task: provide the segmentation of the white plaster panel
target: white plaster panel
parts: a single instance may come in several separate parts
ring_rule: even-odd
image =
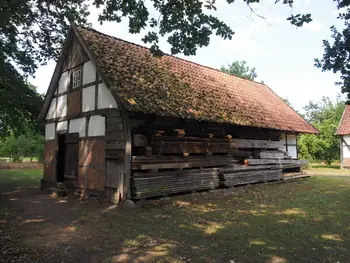
[[[342,142],[343,152],[343,158],[350,158],[350,145],[348,142],[349,147],[348,148],[344,142]],[[345,138],[344,139],[345,141]]]
[[[341,146],[342,144],[343,150],[343,158],[350,158],[350,149],[346,146],[346,142],[349,146],[350,148],[350,135],[345,135],[344,134],[343,139],[345,142],[342,141]]]
[[[69,133],[79,133],[79,137],[84,137],[85,135],[86,118],[85,117],[83,118],[79,118],[70,120],[69,125]]]
[[[84,63],[83,70],[83,85],[86,84],[93,82],[96,80],[96,71],[94,66],[92,62],[91,61],[87,61],[89,62]]]
[[[67,70],[66,72],[62,73],[60,80],[59,79],[58,94],[59,94],[67,91],[69,83],[69,75]]]
[[[288,145],[288,156],[291,156],[293,158],[297,158],[297,150],[296,146],[292,146]]]
[[[118,107],[116,102],[114,98],[104,83],[100,83],[98,87],[98,109],[111,108],[116,108]]]
[[[56,98],[53,98],[50,104],[50,106],[48,112],[46,116],[46,119],[49,119],[56,118]]]
[[[287,134],[287,142],[288,146],[290,144],[297,144],[296,139],[296,135],[292,134]]]
[[[68,126],[68,121],[62,121],[57,123],[57,127],[56,130],[58,131],[62,131],[67,130]]]
[[[67,112],[67,95],[62,95],[64,96],[59,96],[57,99],[57,110],[56,117],[62,117],[66,116]]]
[[[55,127],[55,123],[50,123],[45,125],[45,140],[50,140],[55,139],[55,133],[56,135]]]
[[[350,135],[344,135],[343,138],[345,142],[349,145],[350,145]]]
[[[344,145],[343,146],[343,158],[350,158],[350,151],[348,147]]]
[[[91,87],[84,88],[82,91],[82,112],[84,112],[91,111],[95,109],[95,86],[91,86]]]
[[[91,116],[90,118],[88,130],[88,136],[104,136],[105,134],[105,117],[100,116],[98,115],[94,115],[96,116]]]

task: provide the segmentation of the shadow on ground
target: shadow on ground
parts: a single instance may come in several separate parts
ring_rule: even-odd
[[[313,178],[287,183],[242,187],[227,191],[219,191],[172,198],[164,201],[153,201],[138,211],[128,211],[92,200],[84,203],[74,197],[60,198],[43,193],[36,188],[24,188],[8,191],[2,197],[1,229],[6,236],[16,236],[20,241],[21,246],[37,252],[36,259],[46,263],[48,254],[51,262],[237,262],[347,262],[350,257],[350,221],[348,215],[350,204],[350,178]]]

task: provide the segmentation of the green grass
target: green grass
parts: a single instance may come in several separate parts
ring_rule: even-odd
[[[203,195],[187,196],[172,198],[170,204],[160,204],[156,202],[137,213],[89,213],[86,218],[95,229],[94,233],[102,233],[108,229],[110,239],[114,245],[115,255],[128,251],[133,251],[128,254],[130,260],[154,253],[152,259],[156,262],[183,262],[189,260],[193,262],[227,262],[231,260],[237,262],[348,262],[350,255],[350,223],[349,219],[350,203],[350,177],[312,177],[312,178],[286,183],[235,188],[231,195],[207,193]],[[108,255],[111,260],[114,255]],[[110,254],[110,247],[106,253]]]
[[[0,188],[7,188],[11,189],[19,187],[24,187],[39,186],[40,182],[40,179],[42,179],[43,171],[42,169],[19,169],[17,170],[0,170]]]
[[[341,169],[339,164],[326,165],[321,163],[311,163],[309,167],[306,170],[306,172],[312,175],[329,175],[344,176],[349,175],[350,177],[350,170],[348,169]]]
[[[122,255],[126,262],[231,262],[271,262],[275,263],[298,262],[349,262],[350,254],[350,222],[349,218],[350,204],[350,177],[316,176],[311,178],[274,184],[257,184],[250,187],[239,187],[229,190],[225,193],[219,192],[173,197],[167,202],[153,201],[140,211],[114,210],[101,205],[90,207],[85,205],[79,209],[79,220],[73,220],[62,226],[62,221],[51,221],[46,225],[35,225],[39,229],[24,234],[24,236],[35,237],[34,232],[43,230],[46,234],[31,242],[39,247],[48,242],[57,242],[57,246],[62,238],[67,246],[78,244],[87,248],[85,259],[95,253],[106,262],[114,262]],[[0,185],[23,186],[30,186],[37,183],[41,177],[41,170],[20,170],[16,171],[0,171]],[[62,203],[51,203],[50,209],[62,208]],[[70,232],[55,232],[51,229],[70,229]],[[69,217],[72,209],[65,209],[65,216]],[[30,231],[30,228],[22,228],[22,231]]]

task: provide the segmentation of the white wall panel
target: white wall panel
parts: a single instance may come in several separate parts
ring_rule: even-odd
[[[343,145],[343,158],[350,158],[350,150],[347,146]]]
[[[346,143],[350,146],[350,135],[345,135],[344,134],[343,139],[345,142],[341,141],[341,144],[343,148],[343,158],[350,158],[350,149],[346,145]]]
[[[344,135],[343,138],[345,142],[349,145],[350,145],[350,135]]]
[[[61,77],[59,81],[58,92],[59,94],[64,92],[67,91],[69,83],[69,75],[67,70],[66,72],[62,73]]]
[[[105,134],[105,117],[100,116],[98,115],[94,115],[96,116],[91,116],[90,118],[88,130],[88,136],[104,136]]]
[[[288,145],[291,144],[296,144],[297,143],[296,140],[296,135],[292,134],[287,134],[287,141]]]
[[[84,137],[85,135],[86,118],[76,118],[78,119],[74,119],[70,120],[69,125],[69,133],[79,133],[79,137]]]
[[[83,68],[83,85],[89,83],[94,82],[96,79],[96,71],[94,66],[92,62],[91,61],[87,61],[89,62],[84,63]]]
[[[84,112],[91,111],[95,109],[95,86],[91,86],[91,87],[84,88],[82,91],[82,112]]]
[[[293,158],[297,158],[297,148],[296,146],[292,146],[288,145],[288,156],[291,156]]]
[[[50,104],[50,106],[47,114],[46,119],[49,119],[56,118],[56,98],[53,98]]]
[[[68,121],[62,121],[57,123],[57,127],[56,130],[59,131],[63,131],[68,129]]]
[[[55,139],[55,133],[56,135],[55,127],[55,123],[50,123],[45,125],[45,140],[50,140]]]
[[[111,108],[116,108],[118,107],[116,102],[114,98],[104,83],[98,85],[98,109]]]
[[[62,95],[64,96],[59,96],[57,99],[57,110],[56,117],[63,117],[67,115],[67,95]]]

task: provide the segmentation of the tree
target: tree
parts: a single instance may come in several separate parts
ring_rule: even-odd
[[[336,84],[341,86],[341,92],[347,94],[348,101],[350,99],[350,25],[349,21],[350,15],[350,1],[346,0],[334,0],[337,4],[339,11],[338,19],[344,22],[344,29],[340,30],[340,31],[334,26],[331,27],[331,37],[334,41],[332,43],[325,39],[323,42],[324,51],[322,59],[315,59],[315,66],[320,68],[324,71],[332,71],[335,73],[339,73],[341,81],[336,83]]]
[[[35,130],[30,130],[26,133],[16,136],[14,133],[10,132],[10,134],[5,137],[0,138],[0,157],[10,157],[10,160],[14,162],[22,162],[24,157],[30,157],[31,162],[34,157],[40,162],[44,161],[43,160],[44,154],[44,136]]]
[[[39,0],[22,1],[18,0],[3,0],[0,4],[0,17],[4,18],[0,21],[0,58],[8,62],[14,62],[24,73],[33,73],[39,63],[43,63],[48,59],[57,58],[71,20],[80,25],[87,25],[88,10],[91,6],[99,9],[100,13],[98,18],[100,22],[111,21],[119,22],[124,18],[129,18],[129,33],[140,33],[142,29],[149,29],[143,39],[144,43],[151,43],[153,51],[159,51],[158,42],[160,36],[167,36],[167,41],[171,46],[171,54],[182,53],[189,55],[194,55],[198,47],[207,46],[213,33],[225,39],[231,39],[234,32],[230,27],[213,15],[207,13],[216,11],[215,0],[202,1],[198,0],[170,0],[166,1],[150,0],[147,7],[145,1],[133,0],[117,1],[97,0],[93,1],[83,0],[63,0],[59,1]],[[293,25],[302,26],[304,22],[311,22],[310,14],[302,15],[292,15],[288,19]],[[288,6],[292,9],[294,0],[276,0],[275,4],[280,3]],[[252,3],[259,3],[261,0],[243,0],[250,8]],[[227,0],[228,4],[233,4],[235,0]],[[150,8],[155,10],[151,17]]]
[[[0,115],[0,136],[6,136],[11,131],[17,134],[24,132],[29,125],[32,128],[36,126],[36,118],[43,104],[43,96],[37,93],[36,88],[32,84],[27,84],[23,78],[11,64],[0,60],[0,66],[2,70],[0,72]]]
[[[79,0],[47,1],[49,0],[31,0],[27,1],[17,0],[1,0],[0,5],[0,93],[0,135],[3,136],[11,130],[14,132],[23,132],[24,126],[33,124],[38,114],[42,104],[43,98],[26,81],[27,76],[34,73],[38,65],[44,63],[49,59],[57,58],[67,31],[69,27],[69,19],[81,24],[86,24],[87,6]]]
[[[311,160],[320,160],[324,161],[328,164],[330,164],[334,161],[340,159],[339,138],[335,134],[345,106],[339,97],[336,102],[332,102],[328,97],[324,97],[320,102],[314,102],[310,101],[309,104],[305,106],[305,118],[316,128],[320,131],[320,135],[304,134],[300,135],[298,139],[298,146],[301,159],[304,158]]]
[[[255,67],[251,68],[248,66],[246,61],[242,60],[243,61],[236,61],[232,63],[227,65],[227,67],[223,66],[221,66],[221,71],[225,72],[232,75],[237,76],[254,81],[257,77],[257,73],[255,71]]]
[[[1,94],[7,94],[0,102],[0,108],[8,109],[15,105],[16,119],[21,115],[27,116],[29,112],[31,120],[38,112],[29,105],[18,106],[16,95],[28,102],[34,97],[34,102],[38,99],[26,84],[26,77],[33,74],[39,65],[44,64],[50,59],[57,59],[71,22],[89,27],[87,20],[89,13],[88,9],[95,6],[100,12],[98,19],[102,23],[106,21],[121,22],[122,18],[129,19],[129,33],[139,33],[144,29],[148,30],[143,38],[143,42],[151,44],[151,51],[156,55],[163,54],[158,45],[159,37],[167,36],[167,40],[171,47],[171,54],[182,53],[186,55],[194,55],[198,47],[207,46],[210,41],[210,37],[214,34],[226,39],[231,39],[234,32],[229,26],[212,14],[216,11],[215,0],[167,0],[163,1],[157,0],[151,0],[147,2],[140,0],[111,1],[107,0],[60,0],[56,1],[44,0],[1,0],[0,5],[0,78]],[[311,14],[292,14],[288,19],[292,25],[300,26],[311,21]],[[0,115],[0,124],[3,130],[12,119],[8,111]],[[292,10],[294,0],[276,0],[275,4],[287,5]],[[260,0],[242,0],[252,9],[250,4],[260,2]],[[227,0],[228,4],[233,4],[236,0]],[[151,16],[150,9],[155,10]]]

